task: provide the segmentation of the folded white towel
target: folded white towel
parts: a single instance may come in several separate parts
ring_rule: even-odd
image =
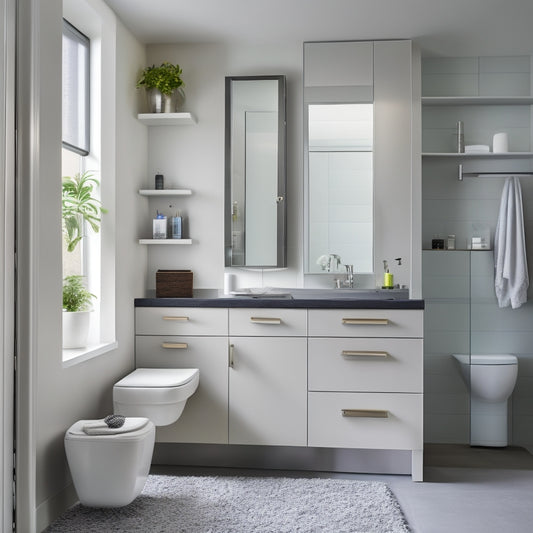
[[[490,152],[490,149],[488,145],[466,145],[465,148],[465,153],[486,153]]]
[[[495,290],[499,307],[507,307],[511,305],[513,309],[517,308],[527,301],[527,292],[529,284],[524,227],[521,189],[519,179],[515,176],[507,178],[503,189],[498,220],[495,233],[494,242]]]

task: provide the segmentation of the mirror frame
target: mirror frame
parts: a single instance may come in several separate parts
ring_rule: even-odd
[[[226,267],[244,268],[283,268],[287,266],[287,231],[286,226],[287,212],[286,189],[286,78],[283,74],[259,76],[225,76],[225,190],[224,213],[224,236],[225,242],[224,251]],[[277,255],[275,264],[262,265],[250,264],[236,265],[232,264],[232,132],[231,126],[232,122],[232,82],[237,81],[256,81],[259,80],[278,80],[278,135],[277,210]]]

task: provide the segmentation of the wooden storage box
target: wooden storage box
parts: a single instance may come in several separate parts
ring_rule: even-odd
[[[189,270],[158,270],[156,273],[156,298],[191,298],[193,295],[193,272]]]

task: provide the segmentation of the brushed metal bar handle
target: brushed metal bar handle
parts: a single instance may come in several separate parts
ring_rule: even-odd
[[[342,350],[341,354],[344,356],[351,356],[374,357],[386,357],[390,354],[389,353],[385,351],[375,351],[353,350]]]
[[[163,342],[161,346],[166,349],[186,349],[188,348],[188,344],[186,343]]]
[[[234,344],[230,344],[229,347],[229,359],[228,361],[229,367],[233,368],[234,366]]]
[[[174,321],[188,321],[190,317],[186,316],[162,316],[163,320]]]
[[[389,324],[389,320],[385,318],[342,318],[342,323],[349,325],[385,325]]]
[[[268,317],[250,317],[250,321],[253,323],[260,324],[274,324],[278,325],[282,322],[280,318]]]
[[[373,418],[388,418],[389,412],[390,411],[384,410],[360,409],[342,409],[342,416],[345,417]]]

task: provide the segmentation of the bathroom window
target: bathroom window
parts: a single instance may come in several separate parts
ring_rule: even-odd
[[[62,162],[61,176],[73,177],[77,174],[89,173],[99,181],[100,185],[94,192],[109,213],[103,214],[99,232],[95,232],[89,227],[84,228],[83,237],[73,251],[69,252],[63,243],[63,277],[70,275],[83,275],[88,289],[96,298],[92,305],[88,343],[84,349],[63,349],[63,364],[67,366],[101,354],[115,348],[115,307],[114,286],[115,282],[114,201],[114,142],[103,127],[104,107],[108,116],[114,116],[114,91],[103,93],[101,89],[101,79],[114,88],[115,68],[113,58],[115,49],[102,52],[102,41],[108,36],[98,11],[93,9],[90,3],[83,0],[64,0],[63,5],[64,12],[62,50]],[[107,119],[109,130],[113,119]]]

